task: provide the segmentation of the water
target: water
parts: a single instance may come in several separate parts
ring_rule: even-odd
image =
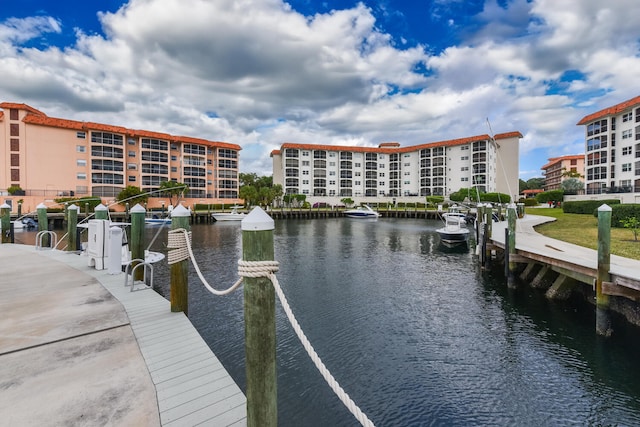
[[[476,425],[556,426],[561,425],[640,425],[640,370],[635,362],[640,351],[639,329],[617,323],[615,336],[607,340],[594,335],[594,307],[580,302],[548,302],[542,293],[524,286],[514,293],[507,290],[500,272],[480,272],[469,250],[453,251],[440,247],[435,229],[440,225],[434,221],[383,218],[376,221],[341,219],[277,221],[274,239],[276,258],[280,263],[279,281],[301,326],[330,371],[359,406],[377,426]],[[353,426],[358,424],[321,378],[299,343],[277,303],[278,400],[279,426]],[[190,319],[242,389],[245,385],[242,298],[240,290],[227,297],[215,297],[207,292],[194,274],[190,276]],[[235,222],[193,226],[195,255],[207,279],[218,288],[226,288],[236,280],[237,259],[241,257],[240,225]],[[168,296],[168,268],[164,262],[155,272],[159,292]],[[167,239],[164,231],[153,247],[162,251]],[[147,230],[149,241],[157,229]]]

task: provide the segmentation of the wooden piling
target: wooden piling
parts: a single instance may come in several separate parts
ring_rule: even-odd
[[[508,206],[507,211],[507,227],[508,233],[505,242],[508,246],[508,254],[505,258],[505,264],[508,265],[508,276],[507,283],[509,288],[516,288],[515,273],[517,267],[516,263],[512,261],[513,257],[516,253],[516,223],[517,213],[516,206],[513,204]]]
[[[67,207],[67,251],[75,251],[77,248],[77,228],[78,208],[75,204],[71,204],[71,205]]]
[[[11,223],[11,207],[7,203],[3,203],[0,207],[1,225],[2,233],[2,237],[1,241],[4,245],[4,243],[11,243],[11,237],[10,233]]]
[[[40,203],[37,207],[38,225],[38,231],[48,231],[48,224],[47,207],[44,203]],[[43,247],[50,247],[51,245],[50,237],[48,234],[43,236],[41,243]]]
[[[129,247],[131,251],[131,259],[145,259],[145,250],[144,245],[145,241],[144,237],[145,233],[145,218],[146,210],[140,204],[136,204],[131,210],[131,233]],[[144,272],[143,267],[136,269],[133,279],[134,281],[143,280]],[[140,262],[136,262],[132,266],[133,269]]]
[[[188,317],[188,277],[189,259],[171,264],[170,275],[170,303],[172,312],[184,312]],[[178,229],[182,228],[188,231],[190,230],[190,211],[181,205],[180,205],[173,210],[171,218],[171,229]]]
[[[276,342],[275,311],[275,290],[269,279],[264,277],[256,278],[244,277],[245,354],[246,360],[246,368],[247,426],[252,427],[277,427]],[[260,208],[256,207],[242,222],[243,261],[274,261],[274,245],[273,238],[274,220]]]
[[[108,208],[102,204],[98,204],[94,209],[95,217],[95,219],[102,219],[104,220],[108,219]]]
[[[603,293],[603,282],[610,282],[610,256],[611,222],[612,208],[605,204],[598,208],[598,248],[597,253],[598,257],[597,264],[596,295],[596,334],[607,337],[612,334],[612,328],[608,310],[609,308],[609,296]]]

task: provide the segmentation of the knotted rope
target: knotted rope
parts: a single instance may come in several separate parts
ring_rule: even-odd
[[[280,264],[276,261],[238,261],[238,273],[241,278],[226,290],[220,291],[213,289],[204,278],[195,260],[191,246],[191,233],[182,228],[169,231],[168,238],[168,263],[172,264],[186,260],[190,258],[200,279],[207,289],[215,295],[226,295],[240,286],[244,277],[258,278],[264,277],[270,280],[279,299],[286,315],[303,347],[322,376],[330,387],[346,407],[363,426],[374,427],[373,423],[360,409],[339,384],[323,363],[303,331],[293,313],[274,273],[278,271]]]

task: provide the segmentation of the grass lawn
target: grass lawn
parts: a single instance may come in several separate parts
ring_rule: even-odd
[[[540,225],[535,228],[537,232],[549,237],[597,250],[597,218],[591,215],[574,214],[564,213],[561,209],[555,208],[526,208],[526,214],[550,216],[557,219],[556,221]],[[611,228],[611,252],[616,255],[629,258],[640,260],[640,241],[635,241],[632,229],[618,228]]]

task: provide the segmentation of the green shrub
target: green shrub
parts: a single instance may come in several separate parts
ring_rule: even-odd
[[[428,204],[435,205],[443,203],[444,199],[444,196],[426,196],[426,201]]]
[[[508,203],[511,201],[511,197],[509,195],[502,193],[481,193],[480,196],[480,201],[486,203],[486,202],[493,203]]]
[[[613,199],[611,200],[596,200],[574,201],[567,201],[562,204],[563,212],[565,213],[586,214],[593,215],[597,216],[597,208],[604,204],[611,205],[620,203],[619,199]]]
[[[563,202],[564,190],[552,190],[548,191],[535,195],[538,202],[542,204],[555,201],[558,202]]]
[[[520,198],[518,201],[518,203],[522,203],[527,207],[529,207],[538,206],[539,204],[536,198]]]
[[[625,222],[631,218],[635,218],[640,221],[640,204],[616,204],[611,206],[612,210],[611,227],[624,227]],[[597,209],[596,211],[596,217],[597,215]]]

